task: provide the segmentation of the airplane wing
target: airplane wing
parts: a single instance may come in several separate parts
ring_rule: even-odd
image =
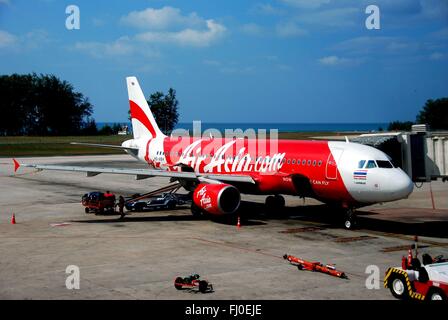
[[[34,168],[38,170],[54,170],[61,171],[82,172],[86,172],[88,177],[92,177],[102,173],[117,174],[135,175],[137,180],[140,180],[153,177],[168,177],[180,180],[199,180],[207,179],[225,182],[239,182],[255,184],[255,182],[251,176],[247,175],[235,175],[213,174],[201,174],[193,172],[186,172],[168,171],[148,169],[134,169],[118,168],[96,167],[71,166],[59,165],[18,164],[17,160],[13,159],[15,171],[17,171],[21,166],[24,167]]]

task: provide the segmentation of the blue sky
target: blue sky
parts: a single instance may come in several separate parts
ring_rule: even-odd
[[[180,104],[180,122],[200,120],[210,122],[388,122],[394,120],[413,120],[427,99],[448,96],[448,0],[274,0],[270,1],[180,0],[104,1],[0,0],[0,73],[51,73],[73,84],[75,89],[88,96],[94,107],[94,116],[97,121],[121,122],[127,119],[128,102],[124,78],[129,75],[137,75],[146,95],[158,90],[166,91],[170,87],[176,88]],[[365,25],[367,5],[376,4],[380,10],[380,30],[368,30]],[[76,4],[80,10],[80,30],[66,29],[66,6]]]

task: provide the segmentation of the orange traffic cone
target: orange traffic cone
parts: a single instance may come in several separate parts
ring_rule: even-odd
[[[15,216],[14,212],[11,219],[11,224],[16,224]]]
[[[237,225],[237,229],[239,229],[241,225],[240,221],[240,217],[238,215]]]

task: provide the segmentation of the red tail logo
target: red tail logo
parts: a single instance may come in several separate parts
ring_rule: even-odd
[[[156,131],[145,113],[141,108],[139,105],[137,105],[134,101],[130,100],[130,108],[131,116],[132,118],[140,121],[148,130],[151,134],[153,138],[156,137]]]

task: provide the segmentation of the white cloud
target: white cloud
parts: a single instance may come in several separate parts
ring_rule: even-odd
[[[328,66],[352,66],[359,65],[362,61],[359,59],[342,58],[334,55],[323,57],[319,59],[318,58],[318,62],[323,65]]]
[[[148,8],[141,11],[134,11],[125,16],[120,19],[120,23],[141,29],[151,29],[140,31],[140,33],[127,35],[111,42],[77,42],[72,49],[78,50],[98,58],[102,57],[111,56],[141,55],[149,57],[157,57],[161,56],[155,44],[172,44],[182,46],[205,47],[210,45],[219,39],[225,34],[226,30],[225,26],[211,19],[207,20],[200,17],[194,12],[187,15],[182,15],[180,10],[176,8],[166,6],[160,9]],[[97,21],[99,26],[101,21]]]
[[[258,3],[260,4],[256,4],[251,10],[252,12],[257,14],[272,15],[280,15],[284,13],[285,12],[281,9],[276,7],[274,7],[270,4]]]
[[[265,34],[265,29],[261,26],[257,24],[253,23],[247,23],[249,24],[245,24],[241,27],[241,31],[246,34],[248,35],[255,36],[260,36]]]
[[[430,60],[432,60],[436,61],[445,59],[447,56],[448,55],[439,52],[436,52],[432,53],[429,57]]]
[[[420,0],[420,5],[422,9],[422,14],[426,17],[432,19],[438,19],[440,18],[446,21],[446,19],[448,15],[448,1],[444,0]]]
[[[93,42],[79,42],[75,43],[74,49],[84,52],[88,54],[97,58],[101,58],[105,56],[121,56],[130,54],[134,52],[134,48],[131,43],[128,37],[123,37],[111,43]]]
[[[32,49],[42,47],[47,44],[51,41],[50,39],[47,31],[42,29],[38,29],[31,31],[21,37],[22,46],[25,46]]]
[[[339,63],[340,63],[340,58],[339,58],[336,56],[328,56],[326,57],[320,58],[319,61],[321,64],[328,65],[335,65]]]
[[[205,60],[202,62],[206,65],[211,66],[220,66],[222,65],[220,61],[214,60]]]
[[[307,34],[307,31],[301,28],[295,23],[291,21],[287,22],[277,24],[276,29],[276,34],[281,37],[293,37],[302,36]]]
[[[18,42],[18,38],[14,35],[6,31],[0,30],[0,48],[6,48],[15,46]]]
[[[137,40],[147,43],[161,43],[174,44],[184,46],[205,47],[210,45],[222,37],[226,31],[225,27],[211,19],[206,21],[207,29],[205,30],[200,30],[190,29],[190,28],[175,32],[167,31],[156,32],[150,31],[136,35]]]
[[[175,28],[195,27],[203,25],[206,21],[198,16],[195,12],[193,12],[186,16],[182,15],[180,9],[167,6],[160,9],[148,8],[142,11],[134,11],[123,17],[119,20],[124,24],[142,29],[155,30],[171,30]]]
[[[219,71],[224,74],[230,75],[237,74],[243,75],[252,74],[255,72],[255,68],[252,66],[225,66],[221,68],[220,67]]]
[[[12,34],[6,31],[0,30],[0,48],[8,48],[12,49],[16,51],[24,51],[41,48],[50,42],[48,34],[44,29],[35,29],[25,34],[17,35]]]

